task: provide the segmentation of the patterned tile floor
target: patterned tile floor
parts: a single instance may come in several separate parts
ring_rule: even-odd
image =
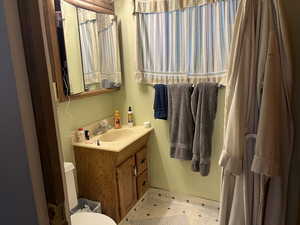
[[[195,197],[174,194],[163,190],[150,188],[144,196],[131,210],[128,214],[118,225],[218,225],[218,210],[219,204],[220,203]]]

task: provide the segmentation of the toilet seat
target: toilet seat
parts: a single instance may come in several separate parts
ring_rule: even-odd
[[[71,216],[71,224],[74,225],[117,225],[111,218],[103,214],[96,213],[80,212],[72,215]]]

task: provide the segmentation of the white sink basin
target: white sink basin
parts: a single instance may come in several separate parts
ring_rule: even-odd
[[[102,142],[115,142],[122,141],[122,140],[130,138],[135,132],[132,129],[128,128],[123,128],[125,129],[113,129],[108,131],[108,132],[101,135],[100,135],[98,139]]]

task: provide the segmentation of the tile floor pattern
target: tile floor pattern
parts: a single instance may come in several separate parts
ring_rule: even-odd
[[[220,203],[195,197],[174,194],[163,190],[150,188],[141,200],[132,208],[128,214],[118,225],[218,225],[218,218],[219,204]]]

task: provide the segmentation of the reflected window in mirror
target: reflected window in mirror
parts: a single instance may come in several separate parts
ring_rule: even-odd
[[[57,31],[59,43],[61,60],[65,95],[73,95],[86,92],[104,89],[117,88],[121,86],[121,72],[119,46],[117,21],[116,16],[108,14],[104,14],[77,7],[63,0],[56,5],[57,17]]]

